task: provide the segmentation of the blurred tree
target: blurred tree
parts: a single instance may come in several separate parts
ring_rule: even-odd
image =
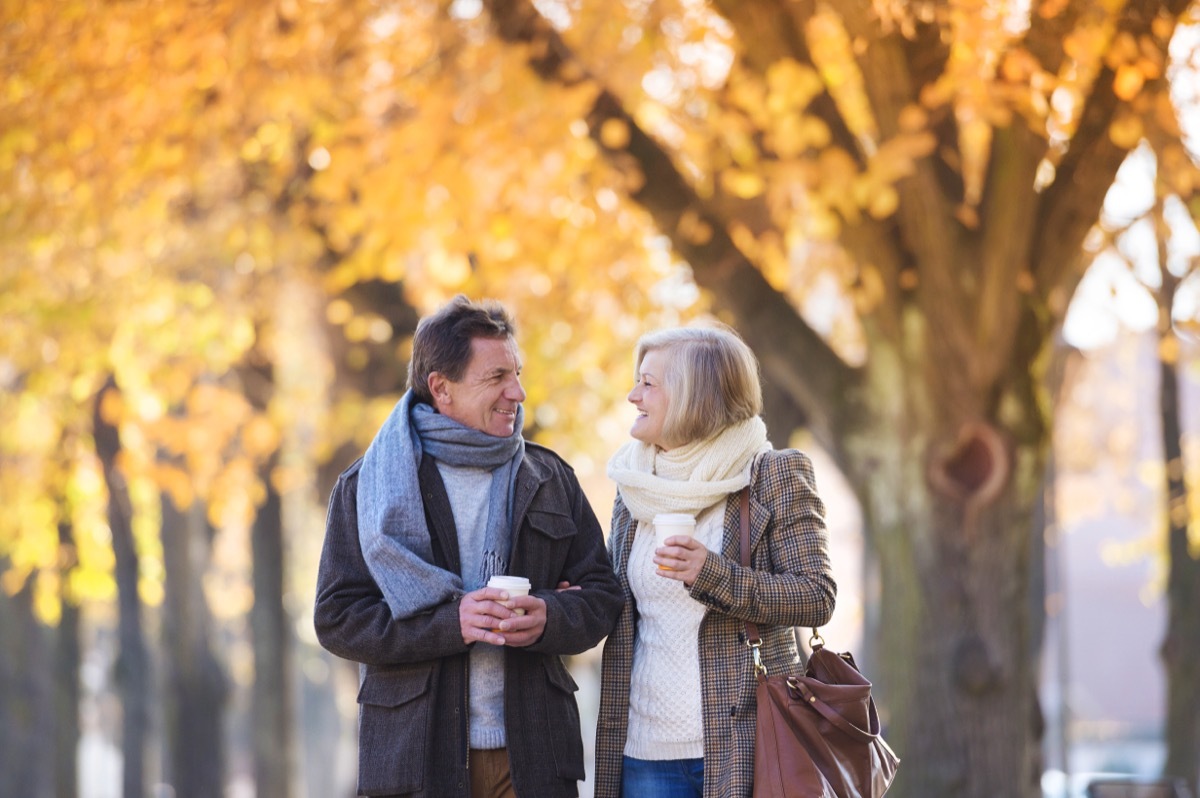
[[[212,643],[213,616],[204,595],[203,582],[210,560],[214,532],[199,501],[183,512],[166,493],[161,502],[164,575],[163,628],[163,660],[167,689],[164,694],[167,759],[165,778],[179,798],[219,798],[224,795],[227,774],[223,727],[229,690],[229,679]]]
[[[1167,541],[1167,625],[1160,654],[1166,671],[1164,775],[1183,779],[1195,795],[1200,787],[1200,523],[1190,501],[1181,409],[1181,337],[1185,330],[1200,331],[1200,310],[1188,316],[1177,301],[1182,285],[1200,283],[1200,255],[1181,256],[1170,249],[1179,236],[1172,225],[1190,223],[1192,231],[1200,231],[1200,183],[1190,162],[1183,161],[1176,145],[1181,133],[1170,116],[1149,129],[1148,141],[1155,153],[1155,200],[1149,214],[1155,235],[1155,282],[1148,285],[1158,310],[1156,325],[1160,373],[1159,400],[1163,454],[1164,513]],[[1192,54],[1192,75],[1200,55]],[[1192,112],[1197,109],[1193,80]],[[1182,211],[1172,216],[1166,208]]]
[[[1164,492],[1168,565],[1167,594],[1168,618],[1161,654],[1166,670],[1165,724],[1164,735],[1167,751],[1163,774],[1184,779],[1194,795],[1200,778],[1200,546],[1191,539],[1188,528],[1197,522],[1191,517],[1183,444],[1183,428],[1180,415],[1179,342],[1173,322],[1175,300],[1181,280],[1167,266],[1166,242],[1170,238],[1160,201],[1154,211],[1161,242],[1158,255],[1160,286],[1154,293],[1160,311],[1156,329],[1159,340],[1159,397],[1164,473]]]
[[[1185,780],[1194,793],[1200,776],[1200,610],[1200,552],[1188,530],[1196,523],[1189,491],[1180,375],[1184,345],[1182,337],[1200,328],[1200,314],[1178,298],[1188,284],[1200,284],[1200,257],[1189,251],[1188,240],[1200,227],[1200,179],[1180,145],[1181,133],[1173,116],[1161,116],[1145,124],[1145,143],[1123,168],[1126,194],[1121,209],[1106,213],[1102,224],[1108,243],[1101,254],[1115,256],[1135,282],[1148,292],[1158,313],[1155,325],[1159,374],[1158,399],[1162,460],[1159,469],[1163,494],[1162,535],[1155,535],[1148,556],[1164,559],[1167,624],[1160,653],[1166,676],[1164,739],[1167,747],[1163,774]],[[1147,547],[1135,545],[1124,556],[1145,557]],[[1135,180],[1148,185],[1143,192]]]
[[[279,499],[298,484],[293,455],[328,479],[366,444],[397,396],[414,318],[456,291],[499,297],[517,312],[525,356],[530,433],[564,452],[588,478],[624,436],[615,412],[630,381],[629,350],[638,333],[712,307],[744,333],[761,357],[775,441],[801,419],[856,486],[880,561],[881,601],[870,617],[872,663],[905,764],[897,794],[989,796],[1002,784],[1021,795],[1033,790],[1033,627],[1022,611],[1031,580],[1027,550],[1052,411],[1043,384],[1049,346],[1086,259],[1083,245],[1118,166],[1153,121],[1174,116],[1165,86],[1166,48],[1187,2],[873,3],[634,1],[613,4],[448,0],[236,3],[73,1],[0,5],[0,265],[0,456],[9,516],[0,520],[0,553],[11,558],[5,588],[33,590],[40,615],[53,621],[58,553],[54,473],[76,474],[80,497],[69,509],[81,560],[69,579],[89,598],[110,602],[114,591],[96,458],[56,443],[64,431],[83,436],[80,406],[114,372],[126,397],[117,412],[126,456],[116,464],[133,488],[136,555],[156,566],[162,492],[180,509],[198,505],[218,532],[260,525],[270,549],[256,552],[263,606],[253,632],[287,645],[285,593],[312,575],[288,575]],[[150,607],[159,599],[158,567],[146,567],[140,589]],[[271,374],[266,391],[249,396],[254,371]],[[260,782],[260,795],[288,789]],[[288,689],[281,670],[269,689]]]
[[[592,90],[588,131],[616,167],[626,170],[629,190],[760,354],[766,377],[804,409],[813,433],[841,464],[858,492],[880,561],[881,597],[872,662],[890,714],[890,737],[908,761],[896,785],[900,795],[957,795],[1034,794],[1038,779],[1033,626],[1021,608],[1030,589],[1029,540],[1053,411],[1043,382],[1055,333],[1088,260],[1083,247],[1118,168],[1149,124],[1175,118],[1166,81],[1167,48],[1188,2],[986,4],[733,2],[627,5],[621,20],[564,4],[490,0],[496,34],[519,49],[535,72],[558,85]],[[816,335],[813,319],[835,313],[805,300],[823,271],[849,294],[855,332],[849,339]],[[1188,175],[1197,173],[1176,136],[1172,151]]]
[[[102,465],[108,494],[108,520],[113,542],[119,611],[118,620],[120,651],[116,665],[123,709],[121,746],[122,756],[122,795],[126,798],[143,798],[147,788],[147,740],[150,722],[151,682],[150,655],[143,628],[143,606],[139,595],[140,569],[133,528],[133,509],[125,476],[116,465],[122,447],[118,428],[114,422],[115,408],[119,401],[119,389],[111,377],[96,396],[94,434],[97,455]]]

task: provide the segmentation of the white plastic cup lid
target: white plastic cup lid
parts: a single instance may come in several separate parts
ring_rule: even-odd
[[[525,577],[505,575],[493,575],[489,580],[488,587],[529,589],[531,585],[530,581]]]

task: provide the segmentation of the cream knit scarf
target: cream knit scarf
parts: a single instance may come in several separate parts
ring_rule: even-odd
[[[750,468],[756,455],[771,448],[763,421],[755,417],[727,427],[712,437],[666,451],[640,441],[631,441],[620,448],[608,463],[607,474],[616,483],[618,494],[634,518],[639,521],[652,521],[656,513],[686,513],[694,516],[749,484]]]

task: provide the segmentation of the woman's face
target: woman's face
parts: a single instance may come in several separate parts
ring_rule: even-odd
[[[638,381],[627,397],[639,412],[630,431],[631,437],[648,444],[655,445],[665,450],[669,448],[663,437],[663,427],[669,405],[670,398],[666,391],[664,380],[666,353],[661,350],[649,350],[643,357],[639,370]]]

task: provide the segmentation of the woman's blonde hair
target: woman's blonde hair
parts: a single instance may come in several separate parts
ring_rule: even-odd
[[[703,325],[664,329],[645,334],[637,342],[635,358],[635,380],[640,379],[640,367],[647,352],[660,350],[667,354],[663,382],[669,397],[669,404],[662,431],[664,440],[675,446],[709,438],[729,426],[760,415],[762,411],[762,393],[758,363],[752,351],[731,327],[717,323],[707,323]]]

